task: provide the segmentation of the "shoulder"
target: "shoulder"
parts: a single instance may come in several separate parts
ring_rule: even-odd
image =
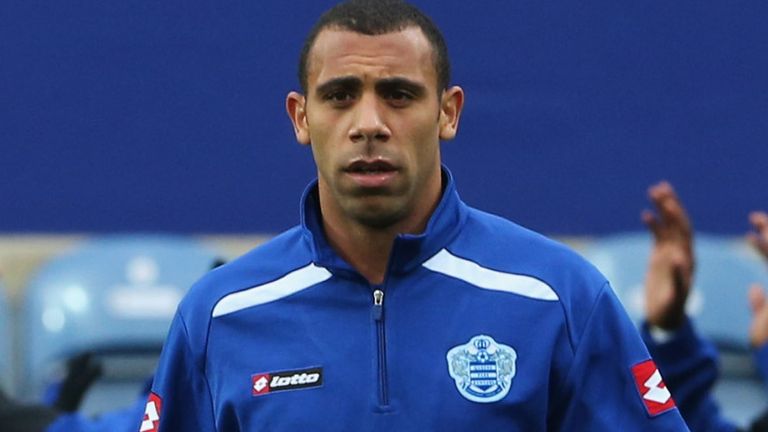
[[[553,292],[572,333],[580,334],[600,296],[612,291],[605,277],[590,263],[568,246],[501,217],[471,208],[462,233],[447,246],[447,251],[456,256],[474,263],[483,268],[514,275],[516,280],[525,280],[539,291]]]
[[[230,294],[269,283],[309,264],[312,260],[311,252],[299,227],[295,227],[262,244],[238,258],[209,272],[193,285],[180,303],[177,313],[185,323],[192,343],[204,343],[214,309],[219,301]]]
[[[462,253],[481,264],[501,271],[528,276],[540,280],[553,288],[560,297],[569,297],[572,289],[579,289],[579,294],[584,295],[583,290],[596,291],[607,282],[605,277],[590,263],[568,246],[501,217],[470,208],[465,228],[449,247],[454,253]]]

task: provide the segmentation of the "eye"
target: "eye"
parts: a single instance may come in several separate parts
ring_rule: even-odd
[[[330,92],[323,96],[324,100],[336,105],[341,105],[346,104],[350,102],[354,99],[354,95],[352,93],[345,91],[334,91]]]
[[[396,89],[386,93],[384,96],[391,103],[396,106],[404,106],[408,104],[415,99],[415,95],[408,91],[400,89]]]

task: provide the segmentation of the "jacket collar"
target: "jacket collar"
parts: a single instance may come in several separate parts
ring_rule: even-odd
[[[453,177],[447,167],[442,166],[443,190],[441,199],[430,218],[424,232],[418,235],[401,234],[396,237],[391,254],[388,273],[401,274],[412,270],[434,255],[452,241],[462,228],[467,216],[468,208],[461,200],[456,189]],[[335,272],[349,272],[358,273],[347,262],[342,259],[328,243],[322,226],[319,203],[317,178],[307,186],[302,197],[301,210],[301,225],[304,238],[311,250],[314,263]]]

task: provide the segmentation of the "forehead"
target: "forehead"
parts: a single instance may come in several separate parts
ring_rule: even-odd
[[[308,84],[310,88],[334,78],[345,76],[355,76],[364,80],[396,76],[408,78],[430,87],[436,86],[436,74],[433,49],[422,31],[417,27],[409,27],[403,30],[379,35],[367,35],[345,30],[329,28],[319,33],[309,55]]]

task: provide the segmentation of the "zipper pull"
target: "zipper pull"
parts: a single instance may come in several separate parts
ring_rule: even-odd
[[[372,316],[375,321],[380,321],[383,317],[383,305],[384,293],[381,289],[376,289],[373,293],[373,298],[374,300],[372,312]]]

